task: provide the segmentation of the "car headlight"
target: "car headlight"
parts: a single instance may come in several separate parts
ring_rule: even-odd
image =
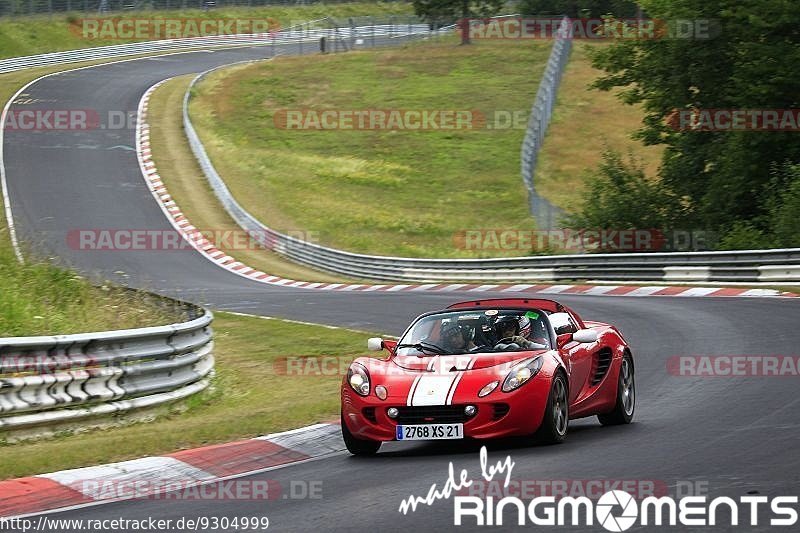
[[[543,365],[541,355],[533,358],[525,360],[513,367],[503,382],[502,389],[503,392],[510,392],[518,388],[535,376],[541,369]]]
[[[352,389],[361,396],[365,396],[369,395],[370,389],[370,384],[369,375],[365,367],[358,363],[352,363],[348,369],[347,380]]]
[[[478,396],[482,398],[494,391],[499,384],[499,381],[493,381],[485,386],[478,392]]]

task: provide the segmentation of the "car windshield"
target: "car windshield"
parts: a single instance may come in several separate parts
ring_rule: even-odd
[[[424,316],[415,323],[398,343],[398,355],[428,355],[511,352],[550,349],[551,343],[544,311],[532,310],[498,309],[443,312]]]

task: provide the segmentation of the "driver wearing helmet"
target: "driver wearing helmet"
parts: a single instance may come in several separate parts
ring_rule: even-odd
[[[460,325],[453,323],[443,324],[441,331],[442,346],[452,353],[461,353],[475,348],[475,344],[469,339],[469,329]]]
[[[498,318],[493,327],[495,338],[495,349],[506,350],[517,348],[528,350],[537,348],[537,344],[527,339],[521,335],[520,319],[513,315],[505,315]],[[522,317],[527,320],[527,329],[530,330],[530,322],[526,317]]]

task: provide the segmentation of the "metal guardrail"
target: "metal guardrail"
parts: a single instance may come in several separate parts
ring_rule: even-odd
[[[561,210],[539,195],[535,189],[534,176],[539,151],[544,141],[544,137],[555,105],[559,86],[572,49],[572,40],[569,36],[570,19],[564,17],[560,28],[557,32],[551,52],[533,104],[521,150],[521,173],[524,184],[528,190],[530,210],[536,220],[538,229],[547,230],[556,227],[558,218],[563,214]]]
[[[200,49],[221,48],[230,48],[244,46],[273,46],[311,42],[318,42],[323,37],[334,42],[354,42],[358,39],[374,44],[376,39],[397,37],[422,36],[434,34],[429,25],[421,23],[414,17],[389,17],[380,19],[382,23],[365,26],[340,25],[328,18],[311,21],[273,33],[226,35],[152,41],[106,46],[12,58],[0,60],[0,74],[29,68],[49,66],[78,62],[110,59],[132,56]],[[319,48],[310,48],[315,51]]]
[[[293,261],[321,270],[358,278],[381,280],[426,282],[447,280],[496,281],[551,281],[588,279],[653,281],[723,281],[780,283],[800,281],[800,249],[717,252],[567,255],[488,259],[421,259],[366,255],[342,251],[298,240],[269,229],[238,204],[211,163],[188,117],[188,90],[184,103],[184,125],[193,151],[218,197],[234,220],[242,227],[253,232],[262,245]],[[264,44],[286,44],[316,41],[323,36],[341,38],[345,34],[352,42],[362,38],[368,46],[370,36],[394,37],[429,36],[452,30],[452,25],[432,32],[428,25],[392,21],[388,24],[363,27],[341,27],[325,28],[325,18],[284,30],[275,35],[237,36],[242,41],[236,41],[229,36],[162,41],[88,49],[0,60],[0,73],[38,66],[161,52],[182,48],[227,47],[235,43],[243,45]]]
[[[66,335],[0,338],[0,431],[79,420],[96,415],[117,413],[172,402],[206,389],[214,366],[212,332],[210,326],[213,316],[209,310],[183,304],[194,318],[182,323],[136,329]]]
[[[233,219],[264,247],[290,260],[320,270],[357,278],[392,281],[435,282],[440,281],[553,281],[584,279],[626,281],[674,281],[686,282],[709,281],[751,282],[800,282],[800,249],[717,252],[606,254],[563,255],[484,259],[425,259],[367,255],[343,251],[300,240],[280,233],[266,226],[238,203],[213,165],[191,121],[188,109],[191,91],[200,80],[218,67],[198,75],[187,88],[183,103],[183,124],[191,148],[216,196]]]

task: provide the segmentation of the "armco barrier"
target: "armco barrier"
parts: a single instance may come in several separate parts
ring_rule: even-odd
[[[565,255],[493,259],[420,259],[363,255],[337,250],[301,241],[266,228],[235,201],[208,158],[190,122],[186,107],[188,92],[184,104],[184,122],[191,146],[215,192],[226,209],[241,227],[255,231],[265,240],[264,245],[290,260],[321,270],[364,279],[425,282],[443,280],[502,281],[554,281],[584,279],[606,280],[673,281],[682,276],[682,281],[700,281],[788,283],[800,281],[800,249],[727,252]],[[0,73],[35,67],[91,60],[111,59],[124,56],[156,54],[169,51],[257,44],[287,44],[318,40],[322,36],[333,36],[340,40],[344,34],[351,40],[362,39],[369,44],[371,35],[387,38],[434,35],[427,25],[394,23],[353,27],[319,28],[327,23],[325,18],[290,28],[273,35],[237,36],[239,41],[229,36],[148,42],[87,49],[0,60]],[[709,267],[681,275],[673,267]],[[452,30],[451,26],[439,29],[438,34]]]
[[[215,48],[230,48],[242,46],[273,46],[289,44],[301,44],[305,42],[318,42],[322,36],[334,43],[341,42],[354,42],[359,38],[366,44],[375,44],[376,39],[416,36],[423,36],[450,31],[450,27],[433,32],[428,24],[422,24],[409,18],[406,20],[399,18],[384,23],[365,26],[340,26],[326,18],[304,23],[275,33],[228,35],[172,39],[106,46],[20,57],[0,60],[0,74],[29,68],[50,66],[78,62],[112,59],[121,57]],[[310,46],[308,51],[318,51],[318,47]]]
[[[715,252],[560,255],[487,259],[424,259],[357,254],[310,243],[280,233],[264,225],[238,203],[213,165],[191,121],[188,110],[190,94],[196,83],[211,71],[207,71],[194,78],[184,95],[183,108],[184,129],[193,152],[215,194],[231,217],[265,247],[292,261],[320,270],[358,278],[391,281],[433,282],[440,281],[556,281],[581,279],[627,281],[696,281],[765,282],[797,281],[800,264],[800,249]],[[681,275],[680,270],[692,273]]]
[[[49,336],[0,338],[0,431],[73,421],[96,415],[117,413],[176,401],[207,388],[214,365],[212,333],[210,326],[213,317],[212,312],[186,304],[185,308],[192,318],[185,322],[162,326],[104,332]]]
[[[264,225],[238,203],[213,165],[191,121],[188,110],[190,94],[196,83],[218,67],[197,75],[185,92],[183,104],[183,124],[191,148],[211,187],[230,216],[265,247],[292,261],[320,270],[356,278],[389,281],[435,282],[442,281],[534,281],[538,282],[578,280],[759,283],[800,282],[800,249],[704,252],[560,255],[486,259],[424,259],[357,254],[310,243],[280,233]]]

